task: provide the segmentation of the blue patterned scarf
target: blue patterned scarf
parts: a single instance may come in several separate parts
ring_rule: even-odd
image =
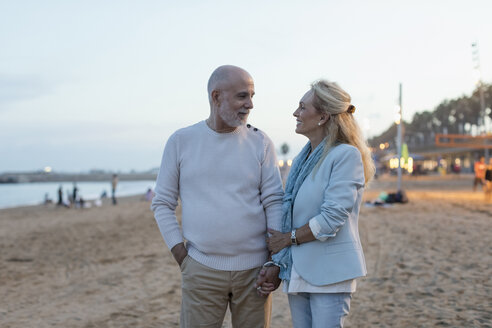
[[[293,205],[298,192],[304,180],[311,172],[320,159],[324,151],[325,139],[314,149],[310,156],[311,146],[310,142],[307,143],[295,159],[290,170],[286,184],[282,208],[283,214],[282,233],[292,232],[292,219]],[[280,265],[280,272],[279,277],[283,280],[290,280],[292,262],[291,247],[289,246],[272,256],[273,260]]]

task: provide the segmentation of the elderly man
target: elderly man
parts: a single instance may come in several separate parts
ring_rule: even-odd
[[[221,327],[226,310],[229,304],[233,327],[268,327],[266,298],[258,295],[255,282],[262,266],[268,258],[265,236],[268,228],[279,230],[281,226],[281,207],[283,192],[273,144],[266,134],[246,123],[250,111],[253,107],[254,84],[250,75],[244,69],[228,65],[217,68],[212,74],[208,83],[210,114],[208,119],[177,131],[168,139],[164,152],[151,207],[164,240],[171,251],[182,272],[182,292],[181,327]],[[275,278],[278,272],[277,267],[268,267],[263,270],[259,280],[277,286],[279,282]],[[178,204],[178,196],[181,200],[182,212],[182,233],[176,219],[175,210]]]

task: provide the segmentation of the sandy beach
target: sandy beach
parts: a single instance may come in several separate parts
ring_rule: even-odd
[[[0,327],[178,327],[180,304],[180,272],[162,239],[147,202],[137,197],[122,198],[117,206],[106,204],[101,208],[73,209],[39,206],[0,210]],[[472,192],[472,175],[444,176],[405,177],[403,185],[411,202],[383,208],[362,206],[360,218],[360,229],[369,275],[359,280],[345,327],[492,327],[492,205],[485,204],[482,191]],[[280,291],[275,291],[273,303],[272,327],[291,328],[287,297]],[[365,200],[374,200],[381,191],[395,191],[395,177],[384,177],[373,182],[365,194]],[[230,320],[226,319],[223,327],[230,327]]]

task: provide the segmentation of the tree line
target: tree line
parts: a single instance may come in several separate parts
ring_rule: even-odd
[[[423,150],[435,146],[435,133],[462,134],[480,134],[479,127],[482,121],[482,113],[481,109],[479,89],[477,87],[473,92],[471,96],[464,96],[454,99],[442,101],[432,112],[427,110],[415,113],[411,121],[409,122],[404,121],[404,140],[412,150]],[[373,137],[368,140],[369,145],[373,147],[378,147],[382,143],[389,143],[391,148],[395,148],[396,140],[397,128],[396,124],[392,124],[388,129],[378,136]],[[484,84],[483,88],[486,112],[489,129],[492,122],[492,113],[490,109],[492,106],[492,84]]]

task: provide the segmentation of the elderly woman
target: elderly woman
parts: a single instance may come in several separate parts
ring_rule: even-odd
[[[296,118],[296,132],[305,136],[310,140],[295,159],[287,180],[284,201],[283,232],[270,230],[271,236],[268,241],[269,249],[274,253],[273,260],[280,268],[280,277],[284,283],[283,288],[288,295],[294,328],[315,327],[341,327],[349,311],[351,298],[356,289],[356,278],[366,275],[366,267],[358,229],[358,218],[364,187],[374,174],[374,166],[371,155],[353,115],[355,108],[351,103],[351,97],[335,83],[321,80],[313,83],[310,90],[300,99],[299,106],[293,114]]]

